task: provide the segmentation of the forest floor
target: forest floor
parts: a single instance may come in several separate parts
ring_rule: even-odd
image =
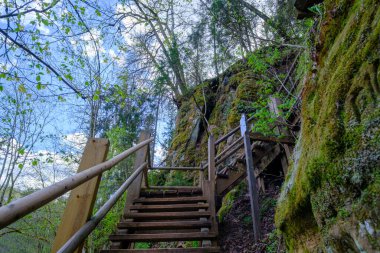
[[[281,244],[275,230],[274,219],[276,201],[279,195],[280,190],[279,186],[273,186],[266,190],[265,194],[261,193],[259,197],[261,227],[262,237],[259,243],[254,243],[251,213],[249,196],[247,192],[238,197],[234,202],[232,207],[224,217],[219,226],[219,232],[220,236],[219,243],[223,253],[246,253],[267,252],[272,253],[279,252],[283,252]]]

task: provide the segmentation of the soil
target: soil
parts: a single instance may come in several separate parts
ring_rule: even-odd
[[[243,194],[234,201],[233,206],[229,212],[224,216],[223,220],[219,225],[219,236],[220,234],[219,244],[221,248],[221,252],[228,253],[245,253],[268,252],[283,252],[280,239],[275,232],[274,219],[276,199],[278,198],[280,190],[279,186],[272,186],[263,193],[259,195],[260,214],[262,239],[258,243],[254,244],[254,239],[252,223],[249,197],[248,193]]]

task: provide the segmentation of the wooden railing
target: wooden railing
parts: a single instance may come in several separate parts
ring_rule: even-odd
[[[133,200],[139,197],[141,188],[154,188],[158,186],[149,186],[148,177],[148,170],[190,170],[199,171],[199,185],[202,189],[203,195],[208,199],[212,225],[210,232],[217,232],[218,228],[216,217],[216,193],[217,175],[216,166],[220,164],[243,147],[246,163],[250,196],[255,241],[259,240],[261,235],[260,231],[258,201],[251,145],[250,139],[257,140],[281,142],[289,144],[293,141],[288,137],[277,138],[264,136],[256,133],[252,133],[247,125],[253,118],[246,119],[244,114],[240,122],[240,126],[233,129],[216,141],[211,133],[208,140],[208,159],[207,164],[196,167],[154,167],[151,163],[150,144],[153,140],[148,132],[141,132],[138,144],[105,162],[108,150],[108,139],[90,139],[87,144],[77,174],[22,198],[16,200],[7,205],[0,208],[0,229],[5,227],[53,200],[72,190],[52,248],[52,252],[81,252],[84,241],[120,198],[128,188],[128,194],[124,212],[125,216],[128,207],[132,204]],[[131,175],[99,210],[91,217],[99,183],[102,173],[110,169],[136,152],[134,171]],[[240,130],[242,136],[236,139],[233,143],[216,155],[216,147],[221,143]],[[208,171],[208,177],[204,177],[206,167]],[[201,243],[207,245],[207,241]]]
[[[96,226],[115,204],[126,190],[147,167],[147,162],[143,162],[137,167],[133,173],[101,208],[93,217],[86,217],[84,221],[77,222],[78,217],[83,216],[83,212],[91,215],[101,174],[110,169],[137,151],[148,146],[149,143],[153,141],[153,138],[145,138],[141,142],[109,160],[104,162],[106,156],[108,151],[108,142],[103,139],[90,139],[87,144],[85,150],[78,172],[73,176],[66,178],[61,181],[12,202],[7,205],[0,208],[0,230],[39,208],[54,200],[71,190],[74,189],[71,193],[60,228],[57,233],[56,240],[53,246],[52,252],[67,252],[80,251],[82,243]],[[81,206],[69,206],[75,203],[75,199],[79,199]],[[73,227],[80,226],[79,230],[73,231],[69,230]],[[71,238],[63,243],[61,238]],[[82,199],[83,192],[86,196]],[[84,206],[88,210],[83,210]],[[68,230],[71,234],[67,234]],[[91,192],[88,192],[89,188]]]
[[[240,130],[241,136],[216,155],[215,157],[213,167],[217,166],[221,164],[241,149],[244,148],[244,153],[245,163],[251,207],[251,213],[253,224],[254,238],[256,243],[261,237],[259,213],[257,182],[255,174],[251,144],[251,138],[253,141],[276,142],[281,143],[285,149],[289,149],[289,145],[294,143],[294,139],[290,137],[288,132],[279,130],[278,132],[282,137],[272,136],[266,136],[260,133],[253,133],[249,124],[253,121],[253,117],[246,119],[245,115],[243,114],[240,121],[240,125],[218,139],[214,144],[214,149],[220,144],[235,134]],[[277,102],[277,104],[273,104],[271,108],[278,109],[278,100],[272,100]],[[274,111],[279,118],[280,123],[281,121],[278,111]],[[209,174],[210,172],[210,154],[209,156]],[[286,132],[286,136],[282,135]],[[209,153],[211,149],[209,145]],[[277,125],[273,126],[277,128]],[[287,166],[284,163],[283,166]],[[217,173],[216,169],[214,167],[215,171]],[[209,137],[213,138],[212,135]]]

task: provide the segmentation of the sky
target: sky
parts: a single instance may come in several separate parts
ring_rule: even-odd
[[[50,48],[51,56],[46,58],[55,69],[65,70],[65,64],[73,76],[73,85],[82,84],[78,87],[84,87],[90,95],[94,93],[90,88],[82,85],[87,81],[94,82],[93,72],[97,65],[97,56],[93,39],[97,40],[97,45],[100,55],[99,65],[102,72],[101,76],[103,84],[116,84],[118,74],[123,74],[126,61],[131,55],[122,50],[112,37],[112,30],[102,30],[98,25],[98,15],[92,8],[86,8],[86,16],[89,25],[96,25],[90,27],[91,33],[86,32],[78,36],[72,36],[67,43],[53,40],[59,30],[64,30],[64,23],[57,22],[52,25],[47,25],[43,22],[36,22],[36,14],[31,12],[22,17],[20,25],[24,29],[33,33],[37,28],[40,32],[37,40],[49,36],[54,36],[45,40],[51,43]],[[43,141],[39,141],[32,150],[34,154],[43,154],[52,153],[56,154],[57,150],[64,149],[68,150],[72,149],[76,152],[82,148],[85,142],[85,129],[88,123],[83,121],[83,111],[87,109],[86,103],[69,89],[58,79],[49,75],[38,74],[39,70],[34,67],[30,70],[25,70],[24,74],[34,82],[25,83],[26,90],[38,93],[41,96],[46,96],[47,102],[43,104],[50,112],[49,121],[44,130],[45,135],[55,135],[55,138],[47,138]],[[193,9],[201,7],[199,0],[178,2],[177,11],[182,13],[182,22],[186,22],[190,25],[177,32],[182,37],[186,37],[191,29],[191,23],[197,21],[198,17],[194,13]],[[147,26],[142,23],[138,24],[129,29],[134,20],[125,17],[121,22],[125,30],[121,33],[123,44],[130,46],[134,44],[133,35],[146,32]],[[164,156],[163,147],[158,144],[164,140],[164,135],[170,119],[165,111],[161,108],[157,131],[158,135],[155,158],[157,164]],[[123,7],[114,0],[99,2],[101,8],[110,10],[100,15],[106,15],[128,11],[136,11],[136,7],[132,4],[127,7]],[[82,56],[86,63],[87,73],[77,68],[79,63],[64,59],[64,54],[60,51],[66,49],[69,44],[75,54]],[[14,60],[20,56],[19,52],[11,53],[12,58],[8,59],[4,57],[0,57],[0,69],[6,72],[12,68],[12,64],[21,64]],[[50,83],[46,88],[37,91],[34,84],[36,76],[39,76],[41,84]],[[60,2],[54,8],[57,14],[65,16],[68,12]],[[40,9],[42,1],[36,0],[31,3],[30,8]],[[0,28],[5,29],[7,25],[6,20],[0,18]],[[0,13],[5,13],[4,4],[0,2]],[[66,32],[69,36],[76,32],[72,29]],[[63,102],[58,101],[56,96],[61,94]],[[21,63],[29,62],[29,58],[25,57]],[[1,47],[0,54],[4,53],[5,47]],[[67,80],[71,78],[62,74]],[[18,4],[22,4],[22,1],[17,0]],[[159,45],[152,45],[154,49]],[[140,83],[141,87],[146,84]],[[33,36],[29,34],[24,37]]]

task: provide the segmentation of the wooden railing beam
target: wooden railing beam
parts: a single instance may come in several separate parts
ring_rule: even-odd
[[[216,155],[215,159],[218,160],[220,158],[229,151],[237,144],[241,142],[242,142],[243,138],[241,137],[240,137],[236,140],[226,148],[217,155]]]
[[[233,129],[228,133],[225,135],[221,137],[217,140],[215,142],[215,146],[219,145],[222,142],[228,139],[228,137],[233,136],[231,135],[235,134],[238,130],[239,132],[240,126],[237,127]],[[252,117],[250,117],[247,121],[248,123],[254,119],[253,115]]]
[[[154,139],[150,138],[136,145],[107,161],[94,166],[73,176],[67,178],[48,187],[44,188],[24,197],[18,199],[0,208],[0,229],[8,225],[30,213],[62,195],[85,182],[97,176],[111,168],[136,151],[144,147]]]
[[[244,146],[244,143],[243,142],[241,143],[240,144],[236,146],[226,154],[222,157],[216,161],[216,166],[217,166],[223,162],[227,159],[233,154],[235,153]]]
[[[203,170],[203,168],[201,167],[152,167],[148,169],[155,170]]]

